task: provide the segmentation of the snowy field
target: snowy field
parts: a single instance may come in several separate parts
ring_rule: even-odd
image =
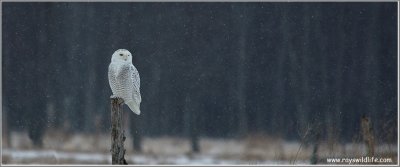
[[[128,164],[146,164],[150,165],[161,164],[200,165],[210,165],[215,164],[228,165],[232,164],[253,165],[305,164],[309,164],[312,148],[311,146],[300,146],[300,142],[291,142],[263,136],[253,136],[242,140],[228,139],[200,138],[200,153],[190,153],[190,142],[184,138],[169,137],[149,138],[143,138],[142,145],[143,152],[139,153],[132,150],[132,140],[128,137],[124,144],[127,150],[126,157]],[[26,133],[19,133],[13,132],[10,136],[12,140],[7,147],[3,142],[3,164],[111,164],[111,157],[109,151],[110,143],[110,139],[108,135],[87,135],[83,134],[67,135],[60,133],[53,133],[45,136],[43,148],[34,148],[28,138]],[[363,144],[353,143],[349,143],[328,149],[327,144],[321,144],[318,155],[321,163],[328,157],[361,157],[365,155],[366,150]],[[392,157],[395,162],[397,155],[397,145],[379,145],[376,149],[376,155],[384,157]]]

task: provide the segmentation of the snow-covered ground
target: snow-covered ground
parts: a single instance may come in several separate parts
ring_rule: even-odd
[[[127,150],[125,158],[129,164],[146,164],[150,165],[161,164],[200,165],[214,165],[218,164],[229,165],[237,164],[244,165],[257,165],[298,164],[309,164],[312,150],[312,147],[302,146],[301,148],[299,142],[290,142],[275,138],[260,136],[249,137],[242,140],[230,139],[200,138],[200,153],[191,153],[190,148],[190,143],[187,139],[174,137],[143,138],[142,145],[142,153],[135,152],[132,148],[132,141],[129,136],[125,142],[125,147]],[[13,132],[11,136],[12,140],[8,146],[3,144],[3,164],[111,164],[110,145],[110,139],[107,134],[97,135],[80,134],[68,135],[61,133],[51,133],[45,136],[43,148],[34,148],[25,133],[19,133]],[[360,157],[365,155],[366,151],[364,144],[354,143],[347,144],[333,147],[333,149],[328,149],[327,144],[321,144],[318,155],[322,159],[328,157]],[[376,147],[376,155],[397,157],[397,145],[385,145],[383,144]]]
[[[111,164],[111,158],[110,154],[100,153],[89,153],[67,152],[52,150],[26,150],[4,149],[3,152],[4,156],[12,160],[14,163],[11,162],[6,164],[23,164],[27,163],[32,164]],[[230,164],[241,164],[245,165],[258,164],[289,164],[285,161],[272,160],[254,161],[247,161],[231,159],[219,159],[216,157],[209,155],[198,154],[188,155],[165,155],[161,156],[145,154],[126,155],[125,158],[129,164],[144,164],[149,165],[166,164],[189,165],[204,165],[223,164],[221,165]],[[308,162],[300,161],[295,164],[302,164],[302,163],[306,164]]]

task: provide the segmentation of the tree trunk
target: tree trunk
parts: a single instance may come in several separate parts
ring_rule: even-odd
[[[8,109],[4,110],[3,109],[2,120],[2,133],[3,147],[11,147],[10,142],[11,144],[10,139],[10,132],[8,126],[8,119],[7,115],[8,113]]]
[[[197,120],[197,113],[196,109],[198,108],[197,103],[199,102],[195,101],[199,99],[191,99],[194,98],[189,96],[192,96],[188,93],[185,98],[184,111],[184,124],[186,133],[187,133],[190,140],[191,145],[192,153],[196,153],[200,152],[199,141],[198,133]]]
[[[111,148],[112,160],[112,164],[127,164],[126,160],[124,158],[125,153],[124,144],[123,144],[126,138],[124,135],[124,133],[122,125],[123,121],[122,122],[123,108],[124,101],[120,98],[112,98],[111,101]]]
[[[196,109],[193,109],[190,111],[191,115],[190,133],[190,136],[192,150],[195,154],[196,153],[200,152],[198,128],[197,126],[198,124],[198,120],[197,122],[198,117]],[[195,103],[197,103],[196,101]],[[197,109],[197,106],[196,107]]]
[[[361,119],[361,127],[362,133],[361,131],[364,140],[367,147],[367,156],[371,157],[374,156],[374,139],[372,127],[371,123],[369,118],[364,115]]]
[[[238,46],[239,49],[237,63],[238,68],[237,69],[237,90],[238,124],[239,124],[238,131],[238,137],[245,137],[248,131],[248,121],[246,109],[246,101],[247,75],[248,75],[247,70],[247,57],[248,52],[247,49],[248,27],[250,16],[248,16],[248,11],[244,8],[239,7],[239,10],[234,11],[239,18],[240,23],[238,29],[239,33]]]
[[[135,152],[140,152],[142,151],[141,142],[141,133],[142,135],[140,128],[140,123],[137,115],[131,114],[130,124],[131,128],[131,134],[133,138],[133,148]]]

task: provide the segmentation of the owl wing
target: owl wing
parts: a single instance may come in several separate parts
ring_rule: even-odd
[[[113,64],[111,62],[108,69],[108,76],[109,84],[111,88],[113,94],[117,93],[116,92],[116,87],[117,83],[116,78],[116,72]]]
[[[141,101],[140,86],[140,77],[138,71],[135,67],[135,66],[131,64],[130,66],[132,82],[133,82],[132,87],[132,95],[133,99],[135,99],[139,105]]]

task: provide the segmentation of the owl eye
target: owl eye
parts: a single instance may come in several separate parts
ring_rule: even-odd
[[[118,55],[123,56],[122,52],[121,54]]]

